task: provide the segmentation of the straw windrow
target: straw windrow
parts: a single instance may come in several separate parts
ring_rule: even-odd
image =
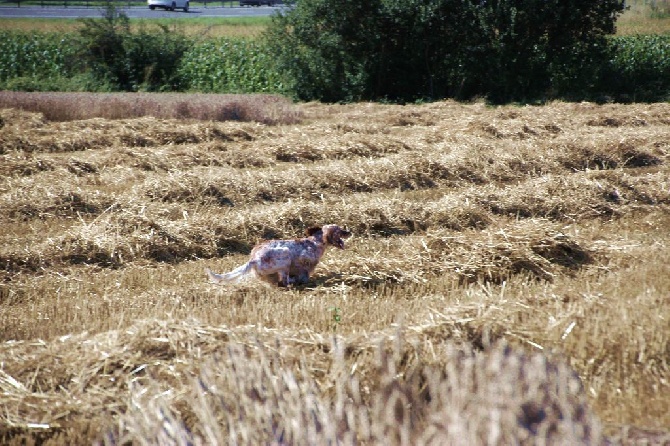
[[[667,441],[668,356],[670,205],[670,107],[666,104],[610,105],[554,103],[539,107],[496,107],[448,102],[404,106],[373,104],[290,104],[277,98],[249,98],[247,122],[217,120],[208,115],[161,116],[171,110],[186,112],[184,97],[106,97],[108,106],[135,99],[155,116],[129,106],[128,114],[58,122],[44,114],[12,109],[0,110],[0,434],[0,443],[279,444],[494,444],[577,443]],[[262,239],[300,237],[308,227],[328,223],[346,225],[354,234],[344,250],[328,251],[307,286],[282,291],[254,282],[218,287],[206,283],[203,267],[225,272],[245,262],[253,245]],[[244,97],[197,96],[188,111],[209,110],[217,99],[243,101]],[[45,97],[54,114],[68,96]],[[101,97],[89,97],[92,110],[104,109]]]

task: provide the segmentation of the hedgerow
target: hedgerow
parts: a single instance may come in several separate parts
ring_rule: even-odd
[[[281,93],[296,99],[332,102],[366,100],[412,101],[425,99],[486,97],[490,102],[533,101],[552,99],[614,101],[662,101],[670,98],[670,36],[633,36],[611,37],[619,3],[615,1],[580,6],[575,10],[549,2],[523,2],[515,7],[509,2],[472,2],[464,0],[401,1],[397,0],[342,0],[334,4],[323,0],[304,0],[284,16],[276,16],[263,39],[243,38],[213,38],[195,39],[168,27],[130,29],[127,17],[111,8],[102,19],[86,19],[78,34],[32,33],[0,30],[0,89],[14,90],[91,91],[183,91],[217,93]],[[555,6],[551,12],[544,3]]]

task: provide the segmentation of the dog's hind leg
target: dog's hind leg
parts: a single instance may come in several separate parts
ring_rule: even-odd
[[[277,285],[281,287],[286,287],[291,286],[293,282],[291,278],[288,273],[289,272],[283,271],[279,271],[278,273],[278,277],[279,279]]]

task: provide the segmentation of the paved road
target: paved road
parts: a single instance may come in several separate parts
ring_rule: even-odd
[[[173,12],[158,10],[151,11],[146,7],[126,7],[121,9],[130,18],[179,18],[202,17],[241,17],[268,16],[283,7],[273,7],[263,6],[261,7],[191,7],[187,13],[178,10]],[[19,7],[0,7],[0,17],[43,18],[64,18],[101,17],[101,9],[93,7],[70,7],[66,8],[56,7],[33,7],[23,6]]]

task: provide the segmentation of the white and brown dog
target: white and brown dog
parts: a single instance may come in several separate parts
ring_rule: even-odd
[[[223,274],[216,274],[208,269],[205,270],[211,281],[217,283],[238,281],[253,272],[258,278],[273,285],[284,286],[298,285],[306,283],[329,245],[344,249],[344,240],[351,236],[351,232],[339,227],[338,225],[331,224],[320,227],[314,227],[307,229],[305,238],[292,240],[269,240],[256,245],[251,252],[249,261],[229,273]]]

